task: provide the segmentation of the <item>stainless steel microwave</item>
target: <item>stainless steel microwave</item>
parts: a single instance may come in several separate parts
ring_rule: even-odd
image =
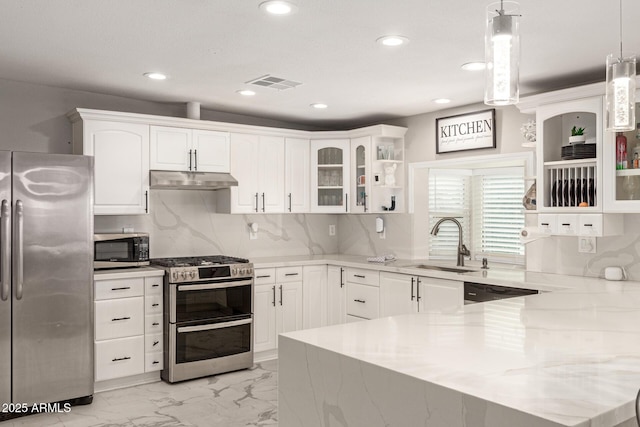
[[[121,268],[149,265],[149,237],[148,233],[104,233],[102,234],[94,234],[94,269]]]

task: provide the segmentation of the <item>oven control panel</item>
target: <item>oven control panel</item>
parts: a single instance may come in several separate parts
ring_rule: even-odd
[[[243,263],[241,264],[206,266],[199,266],[177,267],[170,268],[167,274],[170,283],[175,283],[196,282],[206,280],[218,280],[244,278],[253,278],[254,271],[252,263]]]

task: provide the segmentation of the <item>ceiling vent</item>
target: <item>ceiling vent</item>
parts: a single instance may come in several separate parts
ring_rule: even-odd
[[[278,90],[284,90],[294,88],[302,84],[302,83],[273,76],[267,74],[256,79],[251,80],[245,83],[248,84],[252,84],[263,87],[267,87]]]

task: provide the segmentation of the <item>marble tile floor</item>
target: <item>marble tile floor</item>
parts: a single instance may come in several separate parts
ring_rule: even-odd
[[[0,422],[0,427],[169,427],[185,426],[216,427],[277,426],[277,359],[256,364],[250,369],[173,384],[159,382],[106,392],[96,393],[92,405],[74,406],[69,413],[53,414],[39,414]]]

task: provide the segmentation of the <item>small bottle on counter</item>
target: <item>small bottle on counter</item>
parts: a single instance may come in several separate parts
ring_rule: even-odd
[[[618,132],[616,138],[616,169],[619,170],[628,169],[627,154],[627,138],[622,132]]]

